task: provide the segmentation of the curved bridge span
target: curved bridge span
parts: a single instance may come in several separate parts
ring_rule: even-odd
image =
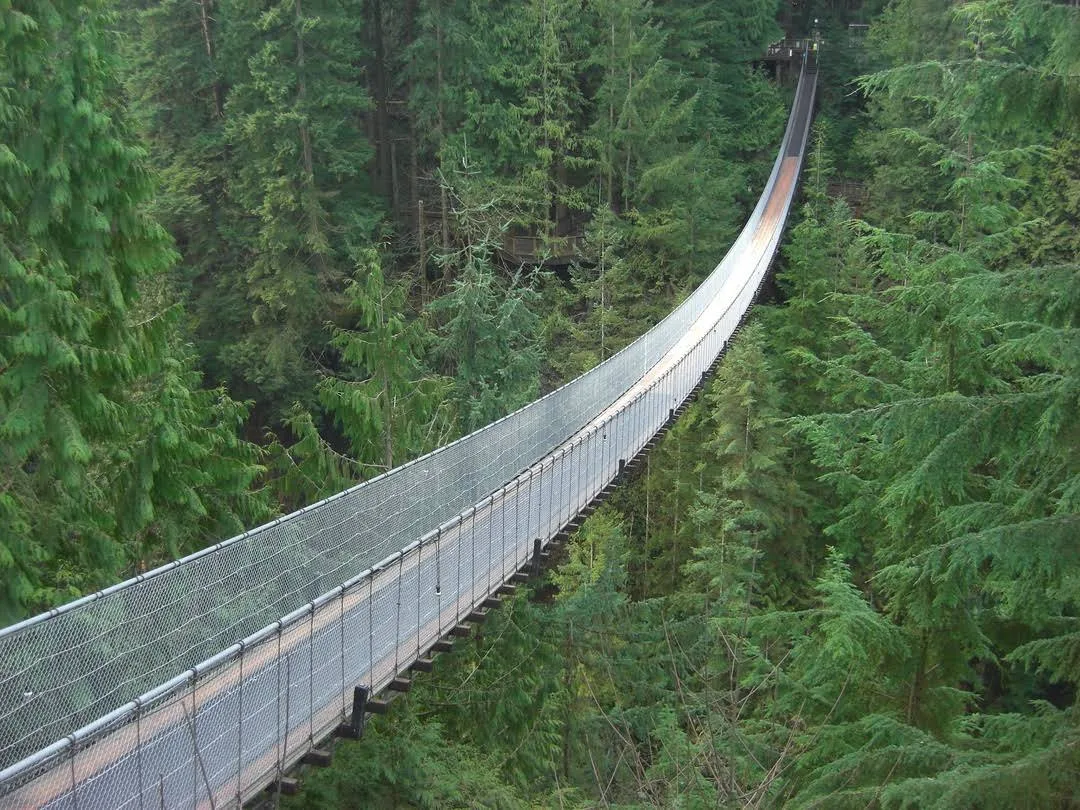
[[[273,782],[340,725],[363,716],[363,697],[378,694],[500,589],[603,491],[664,426],[713,364],[752,304],[780,241],[801,169],[816,90],[816,68],[811,57],[804,65],[781,148],[758,204],[727,255],[701,286],[660,324],[593,370],[492,425],[379,477],[238,537],[0,632],[0,808],[75,810],[237,806]]]

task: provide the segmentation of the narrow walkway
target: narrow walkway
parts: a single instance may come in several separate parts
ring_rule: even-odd
[[[776,252],[794,197],[816,93],[816,66],[804,65],[784,139],[763,195],[728,254],[695,293],[652,330],[587,374],[490,426],[385,475],[222,544],[0,632],[0,808],[49,808],[234,807],[276,781],[335,729],[354,734],[382,689],[407,689],[400,675],[480,617],[483,605],[528,567],[662,430],[712,366],[751,306]]]

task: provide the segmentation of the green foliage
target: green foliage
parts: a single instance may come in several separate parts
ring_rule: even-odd
[[[30,0],[1,11],[0,182],[0,612],[14,618],[260,522],[271,509],[258,484],[265,464],[280,507],[299,507],[501,416],[611,355],[671,308],[720,255],[755,197],[782,125],[782,93],[748,65],[777,34],[772,3],[529,0],[515,5],[415,0],[396,5],[348,0],[161,0],[68,8]],[[825,48],[821,120],[804,182],[805,204],[786,241],[775,306],[734,342],[715,380],[627,485],[575,535],[563,564],[530,599],[513,600],[358,743],[343,746],[337,768],[312,775],[293,807],[1076,807],[1080,478],[1080,286],[1076,6],[1027,0],[895,0],[874,25],[865,57],[879,68],[848,88],[854,55]],[[516,269],[505,236],[534,235],[540,255],[583,233],[567,273]],[[829,192],[829,181],[862,170],[872,191],[861,221]],[[845,35],[840,11],[822,10],[827,44]],[[202,384],[200,370],[254,401],[254,408]],[[266,452],[241,440],[268,428]],[[137,150],[127,121],[138,123],[148,152]],[[299,547],[286,568],[311,566]]]
[[[507,281],[498,278],[492,265],[490,244],[479,243],[443,260],[455,264],[456,278],[450,291],[430,305],[429,310],[437,320],[438,339],[434,351],[438,368],[453,380],[452,396],[460,432],[469,433],[532,401],[538,395],[539,351],[536,338],[538,319],[532,309],[535,295],[519,273]]]
[[[156,171],[158,188],[151,202],[153,214],[173,235],[180,258],[170,274],[170,285],[189,306],[187,313],[201,364],[213,382],[224,382],[229,376],[217,361],[216,350],[226,324],[236,321],[236,297],[223,297],[222,277],[246,260],[229,226],[239,215],[228,195],[230,159],[224,131],[228,79],[221,49],[222,10],[214,0],[191,2],[164,1],[152,3],[123,3],[119,20],[125,32],[120,42],[124,59],[118,63],[133,115],[147,148],[149,160]]]
[[[364,478],[365,468],[355,460],[337,451],[322,435],[310,411],[296,404],[283,421],[292,443],[274,434],[269,439],[267,452],[272,462],[270,467],[272,489],[286,511],[291,511],[346,489]]]
[[[572,265],[573,290],[567,292],[562,286],[550,287],[562,293],[561,299],[550,305],[551,314],[544,320],[548,363],[562,380],[574,378],[618,351],[647,329],[648,320],[655,317],[642,299],[640,286],[636,283],[630,263],[622,256],[626,232],[611,209],[600,209],[587,229],[581,252],[583,260]]]
[[[794,595],[799,589],[799,580],[805,573],[804,560],[806,535],[803,514],[806,499],[792,476],[779,403],[780,394],[763,351],[763,331],[756,325],[745,330],[735,342],[704,399],[713,428],[704,447],[716,476],[706,478],[698,499],[699,511],[695,514],[697,554],[708,553],[710,538],[729,540],[762,552],[769,568],[769,582],[782,594]]]
[[[1045,264],[1068,263],[1080,254],[1080,172],[1080,143],[1074,138],[1061,138],[1054,144],[1045,162],[1040,165],[1044,170],[1031,180],[1035,189],[1028,202],[1031,211],[1029,216],[1038,223],[1031,233],[1027,248],[1035,261]]]
[[[221,279],[247,321],[219,350],[237,383],[281,409],[297,400],[310,405],[316,380],[314,362],[329,339],[323,325],[344,307],[343,290],[355,250],[372,238],[377,211],[369,196],[362,171],[371,151],[354,126],[352,117],[369,104],[355,59],[361,11],[359,3],[311,0],[252,5],[241,0],[223,9],[234,22],[224,43],[236,75],[228,96],[225,129],[235,173],[228,188],[245,217],[236,226],[238,238],[251,258],[241,274]]]
[[[174,316],[166,302],[139,293],[152,290],[175,259],[167,234],[146,214],[153,185],[121,111],[116,109],[115,39],[106,33],[108,13],[95,3],[80,9],[33,3],[5,9],[2,31],[6,91],[0,104],[3,150],[0,213],[4,229],[0,293],[0,557],[3,582],[2,615],[9,619],[111,582],[124,573],[145,568],[266,515],[266,502],[247,493],[260,471],[258,452],[235,434],[246,410],[219,391],[201,391],[188,351],[178,343]]]
[[[1067,12],[1014,3],[1021,24],[996,5],[904,2],[888,11],[872,40],[887,69],[861,82],[871,105],[854,153],[822,127],[806,179],[806,205],[788,243],[779,280],[782,303],[732,345],[714,384],[652,452],[642,472],[584,524],[555,576],[552,605],[531,607],[534,668],[519,686],[524,656],[499,624],[508,668],[488,671],[497,653],[461,680],[488,683],[494,699],[516,708],[534,700],[535,712],[471,711],[431,700],[432,716],[490,751],[516,747],[530,716],[539,724],[528,768],[502,766],[506,780],[532,798],[572,785],[582,801],[615,806],[969,807],[1074,806],[1077,790],[1075,702],[1079,655],[1076,610],[1078,302],[1071,140],[1049,141],[1064,120],[1076,121],[1068,79],[1056,73]],[[695,12],[667,3],[655,18],[643,5],[597,4],[592,60],[597,114],[585,142],[600,207],[569,289],[546,294],[561,310],[544,321],[555,369],[570,374],[596,363],[648,317],[651,293],[679,289],[691,209],[665,186],[666,171],[691,188],[677,143],[701,120],[710,120],[707,88],[696,101],[675,64],[709,88],[712,67],[693,68]],[[873,189],[865,223],[827,193],[836,166],[855,166],[865,160]],[[627,268],[648,254],[664,258],[633,280]],[[1018,25],[1030,25],[1031,41],[1019,42]]]
[[[377,722],[370,725],[361,743],[341,745],[335,755],[335,768],[312,774],[299,797],[282,800],[282,807],[298,810],[332,807],[344,810],[368,808],[415,808],[419,810],[435,810],[441,808],[489,808],[493,810],[525,810],[534,806],[523,798],[520,791],[505,783],[492,756],[479,747],[462,742],[431,719],[418,717],[416,708],[398,706],[387,723]]]
[[[341,359],[358,379],[327,378],[319,384],[320,401],[335,417],[350,442],[353,457],[364,464],[390,469],[402,461],[444,444],[447,439],[447,417],[443,415],[441,407],[445,386],[444,381],[425,372],[420,359],[424,356],[428,339],[419,320],[406,321],[404,290],[400,287],[388,287],[375,251],[365,251],[354,279],[346,290],[360,331],[337,328],[330,344],[340,352]]]
[[[584,6],[552,0],[502,7],[432,0],[417,3],[407,20],[415,33],[406,50],[404,82],[421,160],[438,184],[438,200],[421,190],[426,205],[452,211],[438,238],[442,254],[497,244],[506,233],[536,236],[539,254],[560,246],[563,235],[586,234],[568,289],[543,283],[545,297],[555,310],[545,320],[546,382],[559,383],[606,357],[658,320],[726,247],[753,195],[783,124],[783,106],[774,87],[745,66],[745,55],[759,52],[776,33],[769,3],[748,2],[735,9],[718,3],[698,12],[633,0],[612,0]],[[442,266],[448,282],[464,262],[454,259]]]

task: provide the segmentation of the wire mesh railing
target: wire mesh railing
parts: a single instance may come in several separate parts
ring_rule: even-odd
[[[220,807],[244,800],[288,768],[347,715],[353,685],[361,682],[377,693],[526,562],[537,540],[546,541],[587,504],[650,439],[710,366],[748,309],[779,241],[798,175],[815,84],[805,67],[782,146],[762,198],[729,253],[697,291],[650,332],[587,374],[498,422],[385,475],[195,555],[0,632],[0,807]]]

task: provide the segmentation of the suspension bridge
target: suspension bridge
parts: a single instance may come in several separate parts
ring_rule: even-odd
[[[374,479],[203,551],[0,631],[0,808],[67,810],[237,807],[281,778],[331,734],[359,735],[365,715],[385,709],[384,691],[409,688],[403,673],[430,668],[430,653],[448,648],[497,596],[508,591],[614,482],[676,416],[719,357],[753,302],[776,252],[794,197],[815,99],[817,72],[813,54],[807,50],[783,141],[762,195],[731,250],[698,289],[647,334],[581,377],[485,428]]]

